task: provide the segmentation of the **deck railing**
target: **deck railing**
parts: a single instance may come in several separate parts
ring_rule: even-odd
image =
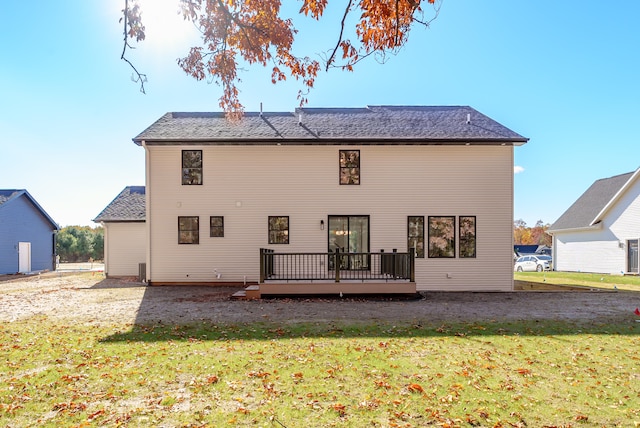
[[[340,282],[344,280],[357,281],[406,281],[415,282],[415,251],[411,250],[407,253],[400,253],[395,250],[388,252],[381,251],[376,253],[367,252],[355,253],[330,252],[326,253],[277,253],[273,250],[267,249],[260,249],[260,282],[271,281],[331,281]]]

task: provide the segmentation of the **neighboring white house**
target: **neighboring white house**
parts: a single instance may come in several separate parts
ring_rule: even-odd
[[[105,275],[109,277],[138,276],[140,267],[146,260],[146,247],[147,243],[145,217],[145,186],[128,186],[120,192],[117,196],[93,221],[102,223],[104,230],[104,249]]]
[[[371,106],[364,108],[306,108],[284,113],[246,113],[241,121],[229,122],[222,113],[167,113],[132,140],[146,152],[146,273],[149,284],[240,284],[260,281],[260,249],[265,248],[280,253],[325,253],[337,250],[349,253],[407,251],[416,247],[415,280],[418,290],[513,290],[513,169],[514,147],[525,144],[528,140],[468,106]],[[109,274],[115,273],[114,254],[109,249]],[[110,229],[120,225],[98,217]],[[349,265],[363,270],[362,258]]]
[[[595,181],[549,228],[548,232],[553,236],[553,259],[554,269],[560,271],[575,271],[612,274],[639,273],[639,259],[638,244],[640,237],[640,170]]]

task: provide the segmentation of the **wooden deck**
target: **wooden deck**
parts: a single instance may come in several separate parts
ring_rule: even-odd
[[[341,295],[384,294],[413,294],[417,292],[414,273],[414,250],[404,253],[381,251],[377,253],[342,253],[338,251],[323,253],[278,253],[269,249],[260,249],[260,278],[257,285],[252,285],[234,294],[233,298],[258,299],[263,296],[290,295]]]
[[[417,291],[415,282],[401,281],[356,281],[344,280],[340,282],[322,281],[301,281],[289,281],[285,282],[271,281],[249,286],[242,290],[234,294],[233,298],[255,299],[259,299],[265,296],[271,296],[334,295],[390,294],[415,294]]]

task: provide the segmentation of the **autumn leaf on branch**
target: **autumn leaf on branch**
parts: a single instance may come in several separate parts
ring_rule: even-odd
[[[218,104],[232,120],[242,117],[244,108],[239,99],[238,85],[241,81],[238,75],[240,64],[259,65],[272,68],[271,78],[272,84],[284,80],[289,76],[301,81],[302,88],[298,91],[298,100],[301,106],[308,102],[307,95],[313,87],[321,66],[319,61],[293,54],[293,44],[298,31],[293,25],[292,19],[281,17],[281,0],[179,0],[179,12],[185,20],[193,22],[201,33],[202,45],[192,47],[185,57],[178,59],[178,65],[189,75],[196,79],[214,82],[223,88]],[[441,0],[347,0],[335,44],[324,61],[324,69],[335,68],[351,71],[357,63],[374,53],[384,59],[385,53],[395,53],[407,43],[412,26],[417,25],[428,27],[438,14]],[[145,37],[145,28],[142,22],[142,12],[136,0],[125,0],[123,15],[125,40],[121,58],[132,67],[143,92],[146,76],[138,71],[125,55],[131,41],[141,42]],[[330,0],[303,0],[298,14],[318,20],[322,18]],[[434,17],[426,21],[421,5],[426,3],[434,7]],[[350,15],[360,13],[360,18],[352,28],[347,28]],[[350,29],[355,41],[346,37]]]

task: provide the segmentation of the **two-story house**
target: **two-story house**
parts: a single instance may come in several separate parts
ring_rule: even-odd
[[[512,290],[513,159],[515,146],[523,145],[529,140],[467,106],[371,106],[364,108],[304,108],[282,113],[246,113],[241,121],[229,122],[222,113],[167,113],[133,139],[146,152],[146,277],[150,284],[235,284],[258,283],[264,276],[264,261],[259,250],[264,249],[277,253],[330,255],[314,263],[319,271],[336,271],[336,261],[329,256],[336,252],[354,255],[339,262],[343,278],[359,278],[358,272],[389,269],[374,267],[374,256],[382,252],[413,253],[412,279],[419,290]],[[323,279],[323,274],[305,272],[300,278]],[[296,263],[289,258],[287,269],[296,269]]]

